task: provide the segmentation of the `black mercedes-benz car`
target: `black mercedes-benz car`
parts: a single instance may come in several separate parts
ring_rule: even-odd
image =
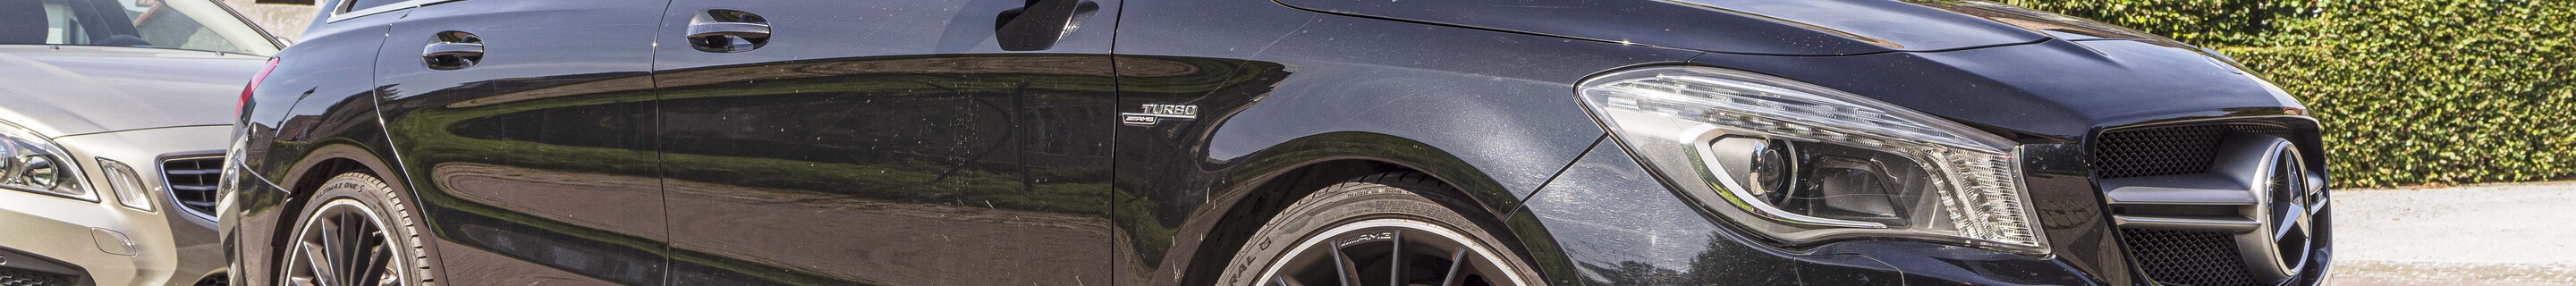
[[[1382,0],[952,0],[862,1],[609,0],[587,1],[337,0],[248,89],[223,183],[222,221],[238,285],[618,284],[1099,285],[1845,285],[1857,284],[2312,285],[2326,282],[2331,240],[2318,123],[2300,102],[2221,55],[2158,36],[2054,14],[1977,1],[1775,0],[1386,1]]]

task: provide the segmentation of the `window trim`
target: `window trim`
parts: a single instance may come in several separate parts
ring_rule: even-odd
[[[461,0],[410,0],[386,4],[353,11],[348,9],[356,1],[348,0],[342,0],[331,9],[332,13],[325,23],[332,23],[354,18],[394,11]]]

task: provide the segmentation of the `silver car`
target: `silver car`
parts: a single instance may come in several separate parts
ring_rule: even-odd
[[[0,190],[0,252],[0,285],[198,285],[222,280],[224,260],[212,217],[220,157],[241,89],[283,44],[214,0],[0,0]]]

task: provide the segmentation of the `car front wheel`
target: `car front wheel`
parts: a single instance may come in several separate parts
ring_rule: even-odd
[[[1293,204],[1265,224],[1238,253],[1220,279],[1224,285],[1278,285],[1285,286],[1328,285],[1350,286],[1403,285],[1540,285],[1534,272],[1512,251],[1481,225],[1446,206],[1462,202],[1449,196],[1452,188],[1423,174],[1406,172],[1373,175],[1329,186]]]

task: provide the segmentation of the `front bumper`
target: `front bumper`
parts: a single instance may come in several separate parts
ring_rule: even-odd
[[[0,251],[0,270],[27,275],[69,275],[81,281],[74,285],[194,285],[203,278],[220,273],[223,263],[212,219],[183,209],[176,203],[162,177],[161,162],[167,159],[219,156],[228,126],[187,126],[68,136],[53,139],[78,159],[90,182],[107,182],[95,158],[113,159],[133,167],[150,191],[153,210],[145,211],[123,207],[116,202],[122,198],[102,189],[99,202],[91,202],[17,191],[0,191]]]
[[[1599,144],[1530,199],[1517,218],[1535,221],[1535,226],[1512,230],[1531,241],[1553,241],[1555,245],[1531,245],[1546,275],[1559,278],[1553,284],[1616,285],[1696,285],[1723,284],[1802,285],[2154,285],[2129,256],[2079,160],[2040,159],[2080,155],[2078,145],[2041,144],[2025,150],[2034,153],[2024,162],[2033,201],[2051,238],[2053,255],[2037,257],[1915,240],[1851,240],[1785,248],[1739,233],[1672,192],[1614,141]],[[2328,257],[2319,250],[2311,270],[2296,285],[2324,285]],[[1546,257],[1563,257],[1562,261],[1544,261]]]

